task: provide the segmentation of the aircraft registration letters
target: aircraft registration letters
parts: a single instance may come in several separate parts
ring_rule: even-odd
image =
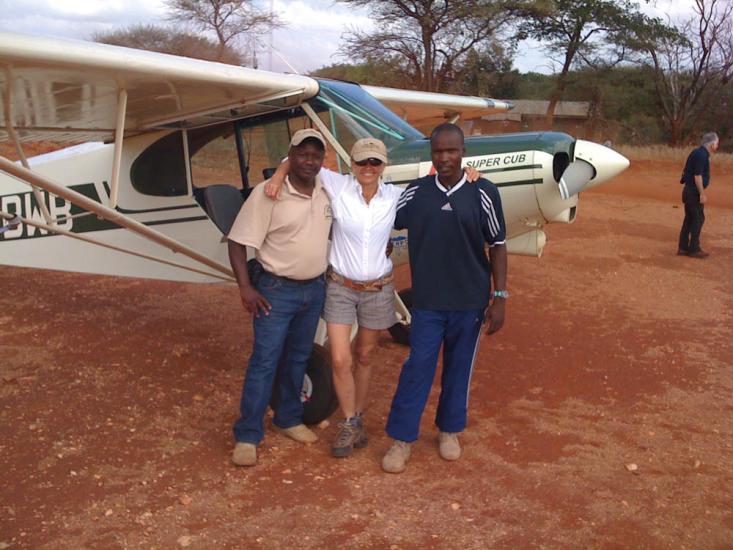
[[[86,216],[72,219],[70,216],[81,214],[86,211],[74,205],[69,201],[42,191],[45,202],[52,217],[58,220],[56,226],[61,229],[78,233],[119,228],[115,223],[93,216]],[[0,210],[40,223],[46,223],[31,190],[27,192],[0,196]],[[28,224],[21,224],[17,228],[8,230],[0,235],[0,240],[10,240],[42,237],[50,235],[46,229]],[[99,193],[94,183],[68,186],[77,192],[95,200],[100,201]]]

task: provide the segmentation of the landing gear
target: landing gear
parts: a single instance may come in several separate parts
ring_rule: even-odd
[[[319,344],[314,344],[312,352],[307,364],[301,392],[301,400],[303,404],[303,423],[309,425],[315,425],[326,419],[334,412],[338,405],[338,400],[333,386],[329,352]],[[275,388],[270,401],[270,407],[275,408],[279,400],[279,394]]]
[[[412,303],[411,288],[402,290],[397,294],[402,303],[396,303],[396,308],[398,313],[402,313],[403,322],[398,322],[391,326],[388,330],[394,341],[402,345],[409,346],[410,344],[410,318],[409,314],[412,309]],[[404,307],[404,311],[400,311],[401,307]]]

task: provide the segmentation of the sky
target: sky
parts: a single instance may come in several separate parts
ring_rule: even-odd
[[[342,33],[350,27],[368,31],[372,26],[366,10],[358,10],[330,0],[263,0],[259,5],[267,7],[271,4],[288,26],[274,31],[272,39],[275,52],[270,67],[270,56],[265,53],[260,56],[259,68],[285,72],[307,73],[320,67],[344,60],[336,55]],[[113,30],[137,23],[150,24],[166,23],[166,9],[163,0],[0,0],[0,30],[67,38],[88,39],[96,32]],[[522,72],[532,71],[546,73],[553,73],[553,68],[539,46],[529,42],[521,45],[515,60],[515,67]],[[641,2],[644,11],[664,18],[668,15],[675,17],[689,13],[694,0],[657,0],[650,5]]]

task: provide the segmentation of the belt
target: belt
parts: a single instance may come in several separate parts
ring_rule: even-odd
[[[308,284],[318,280],[323,280],[323,273],[313,278],[302,280],[295,279],[283,276],[277,275],[273,273],[269,272],[264,272],[275,278],[292,283],[299,284]]]
[[[394,278],[392,272],[382,278],[366,281],[356,281],[343,276],[337,273],[330,267],[327,271],[327,276],[332,280],[342,285],[347,288],[354,290],[368,292],[377,292],[381,291],[383,287],[393,281]]]

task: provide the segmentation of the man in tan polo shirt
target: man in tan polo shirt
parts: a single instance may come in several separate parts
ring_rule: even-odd
[[[263,418],[275,383],[280,397],[272,418],[275,429],[297,441],[305,443],[316,442],[317,436],[302,423],[303,410],[300,395],[307,361],[310,355],[314,336],[324,304],[328,238],[332,219],[330,203],[318,177],[325,156],[325,141],[318,131],[307,129],[296,132],[292,138],[288,155],[290,169],[279,200],[273,201],[264,195],[264,185],[256,186],[243,206],[228,236],[230,262],[237,278],[242,302],[246,310],[253,314],[254,343],[242,390],[240,417],[234,425],[235,446],[231,461],[238,465],[248,466],[256,464],[256,447],[264,436]],[[246,246],[256,249],[256,258],[265,270],[254,284],[249,280]],[[283,369],[278,373],[278,363],[284,350],[287,358]]]

